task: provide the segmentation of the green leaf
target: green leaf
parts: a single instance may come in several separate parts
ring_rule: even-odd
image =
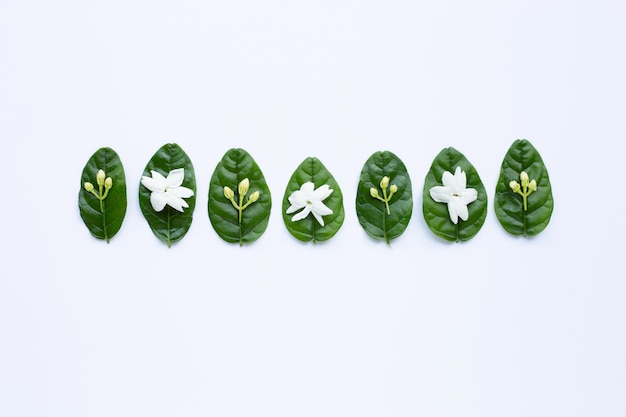
[[[241,244],[254,242],[263,234],[267,227],[271,209],[271,195],[262,172],[250,154],[242,149],[229,149],[218,164],[212,176],[208,196],[208,213],[212,226],[220,237],[227,242]],[[238,186],[246,177],[249,181],[249,189],[240,201]],[[225,196],[224,187],[228,187],[234,193],[233,200],[238,207],[245,207],[241,212],[241,221],[240,217],[240,210]],[[246,207],[246,203],[257,190],[259,192],[258,199]]]
[[[120,229],[126,213],[127,202],[125,173],[120,159],[117,153],[111,148],[100,148],[91,157],[83,169],[79,194],[79,209],[81,217],[92,235],[97,238],[109,241]],[[107,194],[105,188],[98,185],[96,177],[99,170],[103,170],[106,177],[111,177],[112,185]],[[85,189],[85,183],[90,183],[94,188],[94,192],[99,196],[107,195],[101,202],[100,198]]]
[[[194,169],[191,160],[178,144],[165,144],[153,156],[144,169],[143,176],[152,177],[151,171],[155,171],[166,177],[174,169],[184,168],[184,178],[182,186],[189,188],[194,192],[193,196],[184,199],[189,206],[182,213],[167,204],[161,212],[155,211],[150,201],[151,192],[147,187],[140,183],[139,188],[139,202],[141,210],[150,227],[159,240],[164,241],[170,248],[172,243],[179,241],[185,236],[191,224],[196,200],[196,185]]]
[[[487,195],[483,184],[474,166],[456,149],[450,147],[442,150],[435,159],[426,177],[423,192],[423,214],[429,228],[438,236],[449,241],[465,241],[470,239],[478,233],[484,223],[487,212]],[[457,224],[453,223],[450,217],[447,204],[434,201],[430,194],[430,188],[437,186],[442,186],[442,177],[445,170],[453,174],[458,166],[466,174],[467,182],[466,188],[472,188],[477,190],[477,199],[467,205],[469,215],[466,222],[459,218]]]
[[[360,224],[368,235],[377,240],[384,240],[388,243],[402,234],[406,229],[412,214],[413,205],[412,194],[412,187],[409,175],[403,162],[394,154],[388,151],[375,152],[366,162],[361,172],[356,199],[356,211]],[[396,186],[397,190],[388,201],[389,213],[387,211],[387,206],[384,201],[379,200],[371,195],[371,188],[375,189],[379,196],[385,200],[385,195],[381,186],[381,181],[385,176],[389,178],[389,184],[385,191],[388,196],[392,186]]]
[[[344,217],[343,197],[339,186],[331,174],[317,158],[309,157],[300,164],[291,177],[285,191],[282,208],[283,220],[289,232],[298,239],[306,242],[311,241],[315,242],[328,240],[335,235],[343,223]],[[322,203],[334,212],[323,217],[324,225],[320,225],[311,212],[303,219],[296,221],[292,221],[293,217],[302,211],[300,210],[288,215],[286,212],[290,206],[289,198],[293,192],[300,190],[301,186],[307,182],[312,182],[316,190],[325,183],[334,191]]]
[[[547,169],[542,160],[541,156],[529,141],[522,139],[514,142],[506,154],[502,163],[499,179],[497,183],[494,203],[496,216],[506,231],[514,235],[533,236],[543,231],[549,222],[553,211],[554,203]],[[527,211],[524,210],[523,197],[513,191],[509,185],[511,181],[521,182],[520,175],[522,171],[526,172],[531,180],[535,180],[538,188],[527,196]]]

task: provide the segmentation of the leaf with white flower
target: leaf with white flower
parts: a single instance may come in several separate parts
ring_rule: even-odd
[[[146,176],[142,176],[141,183],[151,191],[150,201],[152,206],[155,211],[160,212],[168,205],[178,211],[183,212],[185,208],[189,207],[188,203],[182,199],[188,198],[194,195],[194,191],[182,185],[184,178],[184,168],[179,168],[170,171],[167,177],[154,170],[151,170],[151,177]]]
[[[323,216],[329,215],[334,212],[322,202],[331,195],[334,190],[325,184],[314,190],[314,184],[310,181],[303,184],[300,189],[293,192],[288,198],[291,205],[286,211],[288,215],[301,209],[303,210],[292,217],[292,221],[298,221],[304,219],[311,213],[322,227],[324,224]]]
[[[342,225],[344,218],[343,196],[337,182],[323,164],[317,158],[311,157],[304,160],[294,172],[289,181],[283,200],[283,220],[288,230],[293,236],[302,241],[311,241],[315,242],[327,240],[334,236]]]
[[[171,143],[161,147],[149,161],[144,170],[139,189],[139,202],[141,210],[155,236],[169,246],[173,243],[182,239],[187,232],[191,224],[196,198],[195,192],[196,185],[193,165],[185,152],[177,144]]]
[[[423,214],[428,226],[437,236],[450,241],[465,241],[470,239],[478,233],[484,223],[487,212],[487,195],[483,184],[475,168],[459,151],[450,147],[442,150],[435,159],[426,177],[423,192]]]
[[[451,221],[456,225],[459,218],[464,221],[468,220],[469,214],[467,205],[473,202],[477,199],[477,193],[476,189],[470,188],[466,188],[466,173],[462,171],[461,167],[457,166],[454,174],[448,171],[444,172],[442,178],[443,186],[435,186],[430,189],[430,196],[437,202],[442,203],[446,203]]]

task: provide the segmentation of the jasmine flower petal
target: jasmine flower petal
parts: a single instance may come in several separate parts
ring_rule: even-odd
[[[454,188],[456,185],[456,183],[454,175],[448,171],[445,171],[442,176],[442,183],[444,187],[449,188]]]
[[[158,212],[162,211],[167,203],[168,200],[164,193],[157,192],[153,192],[150,197],[150,201],[152,206],[154,210]]]
[[[429,192],[431,196],[436,202],[440,202],[447,203],[450,201],[452,193],[451,189],[448,187],[440,186],[436,186],[431,188]]]
[[[305,182],[301,187],[299,191],[300,191],[305,194],[309,195],[313,193],[314,191],[314,184],[311,182]]]
[[[168,194],[170,194],[176,197],[181,198],[188,198],[192,196],[194,194],[192,190],[186,187],[180,186],[179,187],[168,189]]]
[[[323,203],[324,202],[318,201],[313,201],[311,205],[312,207],[312,212],[316,212],[320,214],[321,215],[329,215],[333,213],[334,212]]]
[[[289,214],[301,208],[306,206],[306,198],[305,194],[300,191],[295,191],[288,199],[291,205],[287,210],[287,214]]]
[[[457,205],[452,201],[450,201],[447,206],[450,218],[453,223],[456,224],[458,223],[458,218]]]
[[[469,215],[467,205],[463,203],[460,199],[454,199],[448,204],[449,212],[451,211],[451,207],[453,208],[452,210],[457,217],[456,221],[452,219],[451,215],[451,219],[456,225],[458,222],[458,218],[464,221],[466,221]]]
[[[141,181],[142,184],[147,187],[150,191],[155,192],[155,191],[162,192],[165,190],[166,184],[165,185],[166,179],[162,175],[155,171],[151,171],[152,177],[142,176]]]
[[[315,218],[322,227],[324,226],[324,221],[322,216],[316,211],[312,211],[313,214]]]
[[[310,207],[306,207],[299,213],[298,213],[292,217],[292,221],[294,222],[303,219],[308,216],[308,215],[311,211]]]
[[[328,185],[324,184],[314,191],[313,194],[320,202],[330,196],[334,190],[330,189]]]
[[[183,212],[183,208],[187,208],[188,204],[183,200],[182,199],[175,196],[170,193],[166,193],[167,203],[169,206],[180,212]]]
[[[184,169],[182,168],[181,168],[170,171],[167,177],[166,182],[168,188],[175,188],[181,186],[183,182],[184,178]]]
[[[285,213],[290,214],[298,210],[303,207],[302,205],[298,205],[291,201],[291,197],[289,200],[292,205],[285,211],[287,212]]]
[[[465,205],[469,204],[477,199],[477,190],[473,189],[466,189],[464,190],[463,190],[459,193],[460,199]]]

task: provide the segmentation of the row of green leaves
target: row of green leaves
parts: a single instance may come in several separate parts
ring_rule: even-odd
[[[220,237],[227,242],[243,244],[257,240],[267,228],[272,203],[270,191],[261,170],[249,153],[242,149],[230,149],[218,164],[211,178],[208,203],[208,213],[212,226]],[[455,148],[445,148],[437,155],[425,179],[423,191],[423,214],[429,228],[438,236],[449,241],[466,241],[476,235],[484,223],[487,212],[487,194],[475,167]],[[537,150],[526,139],[513,142],[503,161],[495,196],[495,212],[501,224],[511,234],[529,236],[539,233],[548,225],[553,209],[553,199],[547,170]],[[366,162],[361,172],[356,199],[356,210],[359,222],[369,236],[388,243],[402,234],[406,229],[412,214],[413,205],[411,181],[404,163],[390,151],[375,152]],[[307,158],[295,170],[287,185],[282,204],[283,220],[290,233],[301,241],[325,241],[334,236],[342,225],[345,217],[341,189],[332,175],[317,158]],[[93,236],[107,241],[119,231],[126,212],[126,187],[123,167],[119,157],[111,148],[101,148],[91,157],[83,170],[79,195],[79,208],[82,219]],[[145,167],[143,176],[149,176],[151,171],[156,171],[165,176],[172,170],[181,168],[185,170],[183,185],[193,191],[194,195],[186,199],[189,207],[180,212],[168,206],[160,212],[153,210],[150,201],[151,192],[145,187],[139,186],[139,202],[143,215],[156,237],[169,245],[183,238],[191,225],[196,198],[196,185],[193,165],[186,153],[176,144],[166,144],[157,151]],[[479,197],[469,205],[469,215],[467,219],[456,224],[451,221],[445,204],[435,202],[429,195],[430,188],[440,185],[444,171],[452,172],[459,166],[467,176],[467,187],[476,189]],[[310,181],[318,187],[326,183],[333,191],[323,203],[332,210],[332,214],[325,216],[322,227],[311,214],[295,223],[286,212],[290,205],[289,196]],[[519,177],[522,170],[537,180],[538,186],[525,211],[522,205],[522,199],[510,189],[509,182]],[[85,189],[84,184],[95,179],[100,169],[113,179],[113,186],[102,203]],[[236,189],[247,178],[251,188],[237,197],[241,203],[247,191],[249,197],[255,192],[258,198],[246,205],[245,210],[237,210],[234,195],[232,203],[225,195],[226,189]],[[385,197],[380,197],[379,189]]]

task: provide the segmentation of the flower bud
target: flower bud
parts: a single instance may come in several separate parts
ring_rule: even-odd
[[[516,182],[518,181],[511,181],[509,184],[510,188],[515,192],[519,192],[520,191],[520,187],[519,183]]]
[[[256,201],[259,199],[260,193],[257,189],[257,191],[253,192],[250,196],[248,201],[251,203],[257,202]]]
[[[529,180],[528,174],[524,171],[523,170],[520,174],[521,184],[522,182],[522,187],[526,188],[528,186]]]
[[[376,188],[372,187],[371,189],[370,187],[370,195],[374,198],[378,198],[379,196],[378,192]]]
[[[246,178],[240,182],[238,186],[238,192],[240,196],[245,196],[247,193],[249,189],[249,182],[248,178]]]
[[[85,182],[84,185],[85,190],[88,192],[92,192],[94,191],[94,187],[92,183],[88,182]]]
[[[392,184],[390,188],[390,192],[391,194],[396,193],[398,189],[397,185],[393,184]]]
[[[534,179],[530,181],[529,186],[529,190],[532,191],[536,191],[537,189],[537,184],[535,179]]]
[[[104,183],[105,189],[110,190],[112,187],[112,179],[111,177],[107,177]]]
[[[389,183],[390,180],[388,176],[384,176],[381,181],[380,183],[380,187],[383,189],[386,189],[388,187]]]
[[[96,177],[97,183],[99,186],[103,186],[105,181],[105,172],[101,169],[100,169],[97,174]]]
[[[226,186],[224,188],[224,195],[227,199],[231,200],[234,196],[234,192],[233,191],[230,187]]]

